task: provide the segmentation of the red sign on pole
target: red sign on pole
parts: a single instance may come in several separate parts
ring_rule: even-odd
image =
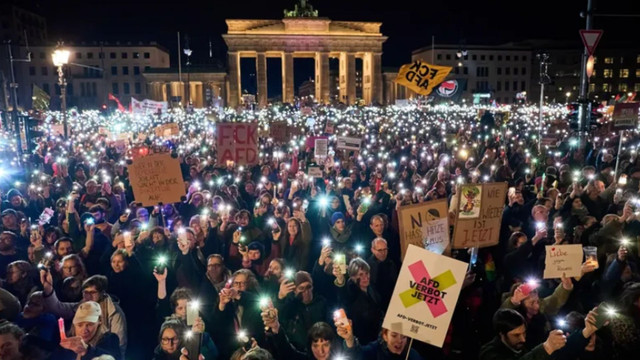
[[[603,33],[603,30],[580,30],[579,32],[582,39],[583,43],[586,48],[589,55],[593,54],[596,48]]]

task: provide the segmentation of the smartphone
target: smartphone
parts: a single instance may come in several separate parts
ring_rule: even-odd
[[[132,237],[131,232],[127,231],[122,233],[124,234],[123,235],[125,247],[129,247],[133,245]]]
[[[527,282],[523,284],[521,288],[523,295],[527,296],[534,290],[538,287],[538,284],[537,284],[533,282]]]
[[[161,255],[157,258],[156,263],[156,269],[157,273],[162,274],[165,272],[167,265],[167,257],[163,255]]]
[[[197,301],[190,301],[187,303],[186,320],[188,326],[194,325],[199,315],[199,305]]]
[[[333,312],[333,321],[349,329],[350,327],[346,314],[343,308],[341,308]]]
[[[602,328],[607,321],[611,320],[612,317],[615,316],[615,311],[613,307],[605,302],[603,302],[598,305],[597,310],[598,314],[595,317],[595,325],[598,329]]]
[[[471,250],[470,255],[469,270],[473,270],[474,269],[477,262],[479,248],[477,247],[472,247]]]
[[[346,255],[344,254],[334,254],[334,261],[340,268],[341,275],[342,274],[346,274],[347,267],[346,262]]]
[[[202,337],[202,333],[199,333],[188,330],[185,336],[184,346],[188,352],[188,359],[199,359],[200,354],[201,350]]]

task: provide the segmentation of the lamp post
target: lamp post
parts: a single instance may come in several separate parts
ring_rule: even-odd
[[[66,80],[64,76],[63,70],[63,66],[67,64],[69,59],[70,54],[69,50],[65,50],[61,48],[61,44],[60,43],[52,54],[53,65],[57,67],[58,77],[58,83],[60,87],[61,109],[62,114],[64,135],[65,139],[69,138],[68,137],[67,114],[66,113]]]

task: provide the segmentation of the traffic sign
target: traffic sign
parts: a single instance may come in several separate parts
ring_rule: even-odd
[[[593,54],[596,48],[603,33],[603,30],[583,30],[585,29],[579,31],[580,35],[589,55]]]

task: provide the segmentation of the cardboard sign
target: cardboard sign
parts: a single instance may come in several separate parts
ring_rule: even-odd
[[[636,102],[630,103],[619,103],[615,105],[612,117],[613,122],[613,126],[615,130],[619,130],[636,129],[638,122],[638,114],[640,106],[640,103]]]
[[[328,139],[317,139],[315,140],[314,149],[314,156],[317,158],[321,157],[322,158],[327,157],[328,153]]]
[[[545,246],[546,250],[545,267],[543,278],[545,279],[562,278],[563,273],[565,277],[579,277],[581,274],[581,270],[583,255],[582,245],[578,244],[573,244],[569,245],[551,245]]]
[[[315,141],[318,139],[328,139],[328,137],[324,136],[308,136],[305,140],[305,144],[306,148],[310,148],[308,149],[314,148],[315,144]]]
[[[441,254],[449,244],[448,208],[446,199],[442,199],[411,205],[401,206],[398,211],[398,216],[400,233],[401,251],[403,259],[409,245],[414,245]]]
[[[283,121],[278,121],[280,122],[274,122],[269,125],[270,129],[270,137],[274,139],[272,140],[275,142],[284,142],[288,141],[288,134],[287,123]]]
[[[308,172],[307,175],[311,177],[321,178],[323,177],[323,173],[319,166],[311,166],[308,168]]]
[[[412,338],[442,348],[464,279],[468,264],[448,257],[436,254],[413,245],[409,245],[396,284],[382,327]]]
[[[361,146],[362,140],[361,138],[357,138],[341,136],[337,136],[337,144],[336,148],[339,149],[343,149],[350,150],[359,151]]]
[[[164,124],[159,126],[155,128],[155,135],[158,137],[168,137],[175,136],[179,135],[180,130],[178,124],[174,123],[167,123],[169,124]]]
[[[128,167],[132,189],[136,201],[140,202],[145,206],[156,206],[159,202],[166,203],[172,203],[179,202],[185,194],[185,187],[178,159],[173,158],[168,154],[161,154],[142,157],[134,160],[133,164]]]
[[[51,132],[50,134],[54,136],[60,136],[60,135],[64,136],[64,125],[62,124],[52,124],[51,127]]]
[[[221,123],[217,125],[217,164],[225,164],[229,161],[233,161],[237,165],[253,165],[258,163],[258,137],[257,133],[258,123]]]
[[[453,243],[453,248],[458,249],[462,249],[472,247],[486,247],[498,244],[503,211],[505,203],[507,188],[507,183],[486,183],[484,184],[470,184],[462,185],[457,191],[457,208],[455,220]]]
[[[429,95],[437,84],[438,86],[453,69],[452,67],[432,65],[422,60],[415,60],[413,63],[404,65],[400,68],[397,76],[395,82],[406,87],[420,95]]]

